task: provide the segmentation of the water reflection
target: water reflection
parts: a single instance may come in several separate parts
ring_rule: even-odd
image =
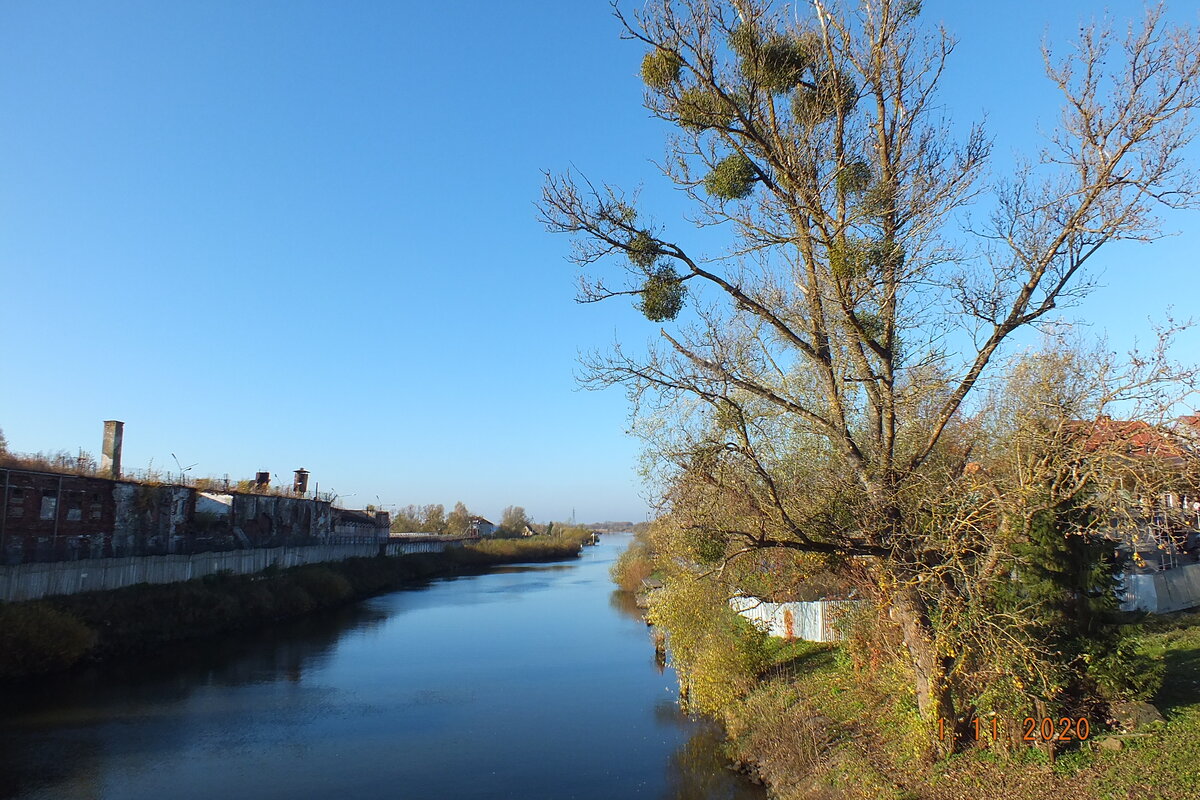
[[[59,708],[103,707],[109,709],[120,704],[166,703],[183,701],[200,687],[215,685],[234,687],[281,681],[300,682],[306,670],[319,664],[349,631],[365,632],[384,623],[389,616],[379,609],[361,604],[247,634],[235,634],[222,638],[183,643],[135,658],[61,677],[53,678],[0,691],[0,708],[4,708],[0,731],[22,720],[25,710],[36,710],[33,720],[48,718]]]
[[[763,791],[733,774],[726,766],[727,762],[721,733],[717,726],[704,725],[690,737],[686,743],[669,758],[668,789],[664,796],[673,800],[693,800],[698,797],[707,800],[758,800],[764,797]]]
[[[159,652],[69,676],[45,680],[0,691],[0,797],[100,797],[95,784],[107,763],[128,758],[150,761],[168,757],[187,746],[196,721],[235,729],[236,720],[265,707],[278,707],[278,701],[244,692],[235,695],[207,692],[213,687],[233,688],[275,684],[291,685],[292,701],[316,708],[331,690],[302,686],[306,672],[320,664],[349,631],[365,632],[385,622],[387,615],[367,605],[358,605],[258,632],[178,645]]]
[[[310,796],[496,798],[653,798],[687,800],[762,798],[761,792],[724,768],[718,732],[681,714],[674,699],[674,676],[653,669],[653,644],[637,607],[611,591],[606,568],[626,540],[613,536],[576,563],[509,568],[486,575],[435,581],[419,591],[397,592],[350,608],[263,632],[198,643],[121,665],[0,694],[0,798],[306,797]]]
[[[623,616],[643,622],[645,621],[645,610],[638,606],[634,593],[625,592],[615,590],[610,592],[609,597],[609,606]]]

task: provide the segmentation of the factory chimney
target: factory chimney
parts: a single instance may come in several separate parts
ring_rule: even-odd
[[[121,479],[121,461],[123,438],[123,421],[107,420],[104,423],[104,431],[101,461],[101,471],[104,476],[117,480]]]

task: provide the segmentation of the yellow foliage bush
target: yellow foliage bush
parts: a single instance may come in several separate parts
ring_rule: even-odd
[[[665,588],[652,593],[649,620],[667,632],[672,661],[680,677],[682,699],[689,710],[721,717],[726,709],[752,689],[769,661],[765,635],[728,608],[726,596],[722,588],[713,581],[687,574],[678,574],[668,579]]]

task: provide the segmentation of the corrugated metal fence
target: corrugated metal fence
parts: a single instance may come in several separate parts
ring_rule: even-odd
[[[356,557],[372,557],[380,554],[381,542],[371,542],[223,551],[184,555],[142,556],[0,566],[0,601],[32,600],[48,596],[121,588],[139,583],[169,583],[190,580],[225,571],[237,574],[252,574],[273,566],[284,569],[305,564],[343,560]],[[434,542],[427,538],[421,541],[389,542],[387,548],[389,556],[417,552],[438,552],[449,546],[462,546],[462,541]]]
[[[1128,611],[1146,611],[1152,613],[1169,613],[1200,606],[1200,564],[1190,564],[1168,570],[1151,573],[1133,573],[1124,575],[1119,593],[1122,609]]]
[[[827,600],[808,602],[770,603],[751,597],[740,596],[729,599],[730,608],[770,635],[791,639],[795,638],[818,642],[833,642],[844,638],[837,627],[837,621],[841,613],[855,605],[857,601],[839,601]]]

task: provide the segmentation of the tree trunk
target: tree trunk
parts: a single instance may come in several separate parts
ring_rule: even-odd
[[[928,721],[932,723],[931,754],[937,758],[954,752],[962,742],[963,727],[955,712],[954,697],[945,679],[946,661],[938,655],[934,640],[934,633],[922,598],[915,589],[900,589],[893,599],[891,614],[900,627],[914,672],[916,694],[919,712]]]

